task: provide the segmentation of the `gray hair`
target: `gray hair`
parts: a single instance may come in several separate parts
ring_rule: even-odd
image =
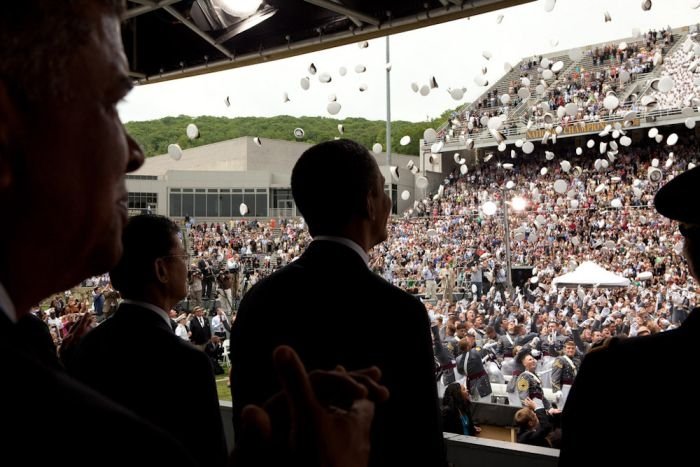
[[[108,15],[120,16],[124,10],[124,0],[23,0],[4,3],[0,22],[0,79],[7,87],[12,96],[27,106],[26,110],[30,111],[44,99],[66,98],[68,91],[75,83],[69,82],[66,74],[76,50],[85,43],[85,39],[95,27],[95,23],[90,21],[90,14],[94,14],[96,8]]]

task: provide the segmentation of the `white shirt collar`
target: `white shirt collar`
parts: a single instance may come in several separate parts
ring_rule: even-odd
[[[142,307],[150,310],[154,312],[170,326],[170,318],[167,312],[161,308],[157,306],[150,303],[139,301],[124,299],[121,303],[123,304],[134,305]]]
[[[348,247],[357,253],[362,259],[367,266],[369,262],[369,257],[367,253],[355,242],[347,238],[343,237],[324,235],[319,235],[314,237],[312,242],[318,240],[329,241],[339,243]]]
[[[16,323],[17,317],[16,310],[4,286],[0,282],[0,310],[4,311],[4,312],[11,322]]]

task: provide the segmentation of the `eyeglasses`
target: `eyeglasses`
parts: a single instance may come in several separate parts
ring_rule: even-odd
[[[190,261],[191,255],[187,254],[177,254],[173,255],[165,255],[160,258],[176,258],[180,259],[183,263],[187,265]]]

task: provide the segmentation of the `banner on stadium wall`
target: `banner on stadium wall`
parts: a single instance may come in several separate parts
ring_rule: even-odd
[[[603,131],[608,124],[612,124],[612,121],[606,121],[602,122],[590,122],[582,126],[579,124],[573,124],[563,127],[562,135],[569,135],[581,133],[598,132]],[[543,129],[539,129],[535,130],[531,130],[527,132],[527,139],[539,139],[544,136],[545,130]],[[640,121],[639,117],[634,119],[630,120],[630,126],[640,126]]]

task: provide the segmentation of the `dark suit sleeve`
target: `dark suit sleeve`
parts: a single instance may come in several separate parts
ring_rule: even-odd
[[[245,295],[240,305],[236,318],[231,327],[230,349],[231,373],[231,386],[233,405],[233,416],[234,434],[241,433],[240,424],[240,415],[243,407],[251,403],[260,404],[267,400],[272,394],[272,388],[278,388],[278,379],[272,370],[272,343],[267,342],[267,334],[263,332],[251,332],[251,330],[265,329],[265,325],[259,319],[261,313],[256,313],[257,301],[255,288]]]
[[[408,465],[446,465],[441,422],[434,371],[434,359],[432,349],[428,315],[422,304],[411,296],[400,313],[407,318],[401,320],[396,335],[400,336],[405,344],[401,347],[394,364],[382,376],[382,382],[389,387],[402,387],[403,391],[396,391],[390,395],[391,410],[388,415],[403,421],[399,424],[408,428],[391,438],[391,442],[397,444],[388,446],[384,457],[373,465],[399,465],[398,461],[406,461]]]
[[[614,430],[620,429],[620,425],[603,421],[593,414],[614,413],[615,409],[608,403],[613,400],[610,395],[615,393],[608,390],[602,391],[600,386],[602,382],[614,381],[620,375],[614,375],[612,371],[610,349],[600,349],[587,354],[578,373],[567,399],[562,420],[562,436],[559,467],[587,465],[590,459],[587,454],[603,440],[617,439]]]

